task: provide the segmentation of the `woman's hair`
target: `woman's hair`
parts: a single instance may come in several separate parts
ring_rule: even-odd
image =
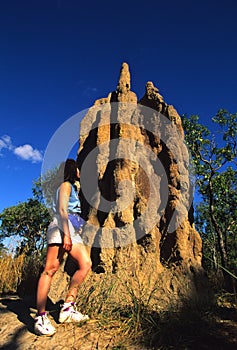
[[[67,181],[71,183],[74,187],[77,192],[79,192],[80,188],[79,180],[77,170],[78,166],[75,160],[71,159],[67,159],[67,160],[63,162],[56,168],[46,174],[45,178],[41,179],[43,193],[46,200],[47,206],[52,207],[52,204],[55,200],[55,196],[58,189],[63,182]]]
[[[67,181],[68,181],[72,184],[73,184],[78,180],[77,171],[78,166],[77,165],[76,161],[72,159],[67,159],[64,166],[64,182]]]
[[[56,192],[57,188],[64,182],[67,181],[71,183],[72,185],[76,184],[74,183],[79,180],[77,176],[77,169],[78,167],[76,161],[72,159],[67,159],[66,161],[61,163],[58,169],[54,180],[54,186],[53,184],[54,191],[52,192]]]

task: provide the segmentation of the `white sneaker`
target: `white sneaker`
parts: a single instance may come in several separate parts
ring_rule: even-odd
[[[34,330],[37,335],[43,335],[52,336],[56,331],[56,330],[48,318],[46,313],[42,315],[40,315],[35,317],[34,322],[35,322],[34,326]]]
[[[69,303],[64,303],[61,309],[59,316],[59,321],[60,323],[69,322],[80,322],[85,321],[89,319],[89,317],[88,315],[84,315],[78,311],[74,302],[67,302]]]

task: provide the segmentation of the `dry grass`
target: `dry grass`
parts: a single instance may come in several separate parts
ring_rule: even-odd
[[[98,275],[92,274],[84,284],[80,291],[77,303],[80,309],[88,313],[92,319],[96,320],[98,331],[101,332],[108,331],[116,340],[118,346],[113,349],[132,349],[136,346],[140,349],[156,349],[160,339],[162,339],[161,345],[169,341],[173,342],[173,338],[168,332],[172,332],[173,336],[181,339],[181,342],[186,339],[174,330],[178,329],[179,320],[184,328],[190,329],[196,321],[191,322],[187,315],[192,318],[189,307],[186,314],[182,309],[184,305],[179,300],[179,306],[174,295],[172,301],[172,292],[167,290],[164,280],[168,276],[162,275],[156,276],[155,281],[152,269],[148,269],[141,279],[139,275],[133,273],[132,279],[126,268],[122,273],[118,274],[103,273]],[[187,306],[187,299],[184,304]],[[185,285],[184,289],[189,288]],[[195,320],[198,320],[195,314]],[[178,282],[185,284],[185,282]]]
[[[162,350],[175,349],[208,349],[217,348],[234,349],[237,344],[236,333],[237,328],[236,321],[236,305],[224,303],[220,306],[220,297],[219,304],[212,303],[209,299],[209,305],[204,307],[197,299],[190,296],[190,301],[186,297],[181,300],[180,292],[181,286],[184,296],[188,294],[192,288],[184,277],[178,277],[169,270],[154,277],[154,271],[150,268],[140,274],[136,272],[132,274],[125,268],[117,274],[106,273],[97,274],[92,272],[80,289],[77,302],[78,308],[89,314],[91,321],[86,325],[77,325],[85,328],[90,335],[92,331],[100,334],[100,338],[107,337],[111,339],[111,350],[126,349],[158,349]],[[23,280],[27,283],[27,271],[31,278],[39,268],[39,262],[31,263],[24,255],[14,258],[10,255],[3,255],[0,260],[0,293],[16,292]],[[180,300],[177,304],[177,296]]]
[[[42,263],[42,259],[35,256],[29,257],[24,254],[19,255],[14,257],[11,253],[4,253],[0,258],[0,295],[6,294],[19,293],[23,295],[25,288],[34,289],[36,284],[39,272],[40,267]]]
[[[21,281],[24,265],[25,259],[25,255],[21,255],[16,258],[14,257],[10,254],[4,254],[0,259],[0,294],[7,293],[15,293]]]
[[[215,303],[215,299],[210,299],[210,295],[205,295],[205,300],[198,299],[196,295],[191,295],[193,286],[188,283],[188,279],[183,276],[177,276],[171,271],[154,277],[153,269],[148,269],[142,276],[138,274],[129,275],[128,270],[124,269],[123,273],[117,274],[106,273],[97,275],[93,273],[81,288],[78,299],[78,305],[80,309],[87,312],[96,322],[96,327],[99,333],[108,333],[113,336],[113,349],[158,349],[162,350],[171,349],[200,349],[217,348],[234,349],[237,344],[235,333],[237,329],[236,318],[232,315],[236,314],[236,305],[231,309],[221,308]],[[222,322],[223,314],[225,318],[229,318],[228,325]],[[171,289],[167,288],[172,280],[173,285]]]

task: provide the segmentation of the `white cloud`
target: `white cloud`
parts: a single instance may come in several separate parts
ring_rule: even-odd
[[[20,146],[16,147],[12,144],[11,137],[7,135],[3,135],[0,139],[0,156],[2,155],[1,151],[4,149],[11,151],[21,159],[30,161],[34,163],[39,162],[41,162],[43,158],[42,152],[36,149],[33,149],[32,145],[27,144]]]
[[[12,150],[13,147],[12,142],[10,136],[7,135],[3,135],[0,139],[0,153],[1,151],[1,150],[5,148],[5,149]]]
[[[15,154],[19,157],[24,160],[29,160],[33,162],[33,163],[42,161],[43,157],[42,158],[42,153],[36,149],[33,149],[32,145],[26,144],[25,145],[17,147],[14,150],[14,154]]]

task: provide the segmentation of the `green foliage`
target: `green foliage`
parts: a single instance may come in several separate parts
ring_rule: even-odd
[[[196,183],[199,194],[202,200],[196,207],[196,224],[198,231],[202,234],[203,242],[204,256],[207,256],[206,264],[211,269],[210,261],[212,261],[216,270],[220,263],[225,271],[229,270],[236,275],[237,258],[236,255],[237,239],[235,234],[236,230],[236,223],[237,211],[236,207],[237,197],[237,171],[236,167],[237,143],[237,114],[231,114],[222,109],[212,119],[216,134],[212,134],[208,128],[200,124],[198,116],[183,117],[183,124],[186,142],[192,155],[196,173]],[[227,281],[230,278],[226,278],[226,285]]]
[[[213,214],[218,222],[218,226],[223,234],[224,245],[228,258],[228,262],[227,266],[229,270],[237,276],[237,238],[236,234],[237,230],[237,224],[236,220],[237,216],[237,209],[236,205],[237,201],[237,171],[230,167],[227,168],[227,169],[213,178]],[[204,195],[203,202],[197,205],[196,210],[196,227],[203,237],[204,251],[207,256],[212,259],[216,268],[217,268],[217,264],[221,264],[220,257],[217,253],[217,242],[216,235],[213,234],[214,228],[209,213],[208,197]],[[206,264],[210,265],[210,261],[205,261]]]
[[[42,186],[41,182],[41,178],[36,179],[38,180],[33,181],[33,186],[32,191],[34,200],[35,199],[39,201],[37,202],[44,203],[44,198]]]
[[[38,188],[40,188],[40,194],[39,192],[37,193],[45,203],[45,204],[50,211],[51,209],[54,201],[55,193],[58,187],[61,183],[63,179],[63,175],[59,173],[60,169],[60,166],[59,166],[47,171],[39,180],[38,178],[37,187]]]
[[[19,256],[22,253],[29,255],[37,253],[41,254],[46,244],[46,234],[47,228],[51,219],[51,211],[55,190],[59,184],[62,176],[58,171],[59,167],[45,173],[44,177],[36,180],[32,189],[33,197],[26,201],[5,209],[0,214],[0,242],[2,242],[8,238],[13,242],[11,246]],[[0,251],[2,249],[0,245]]]
[[[46,232],[50,219],[50,215],[45,205],[41,202],[40,191],[41,191],[37,184],[36,184],[33,192],[37,198],[29,199],[25,202],[20,203],[17,205],[4,209],[0,216],[1,223],[0,228],[0,239],[2,240],[6,238],[13,238],[18,237],[20,241],[20,246],[16,248],[17,254],[21,254],[23,252],[28,255],[34,254],[34,253],[42,251],[45,245],[46,239]]]

